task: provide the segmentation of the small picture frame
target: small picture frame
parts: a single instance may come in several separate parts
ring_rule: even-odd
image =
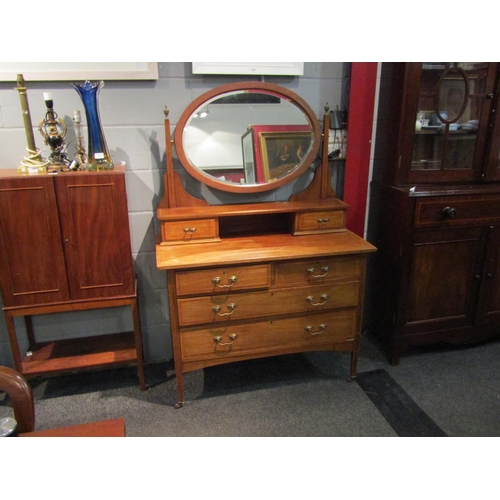
[[[251,125],[248,130],[253,132],[254,154],[254,160],[257,182],[262,183],[272,182],[293,170],[307,154],[310,148],[312,140],[312,131],[310,125]]]

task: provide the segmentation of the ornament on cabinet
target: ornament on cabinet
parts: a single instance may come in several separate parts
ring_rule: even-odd
[[[27,148],[28,153],[23,159],[18,169],[18,173],[26,174],[24,173],[32,174],[46,172],[49,162],[42,159],[41,152],[36,146],[33,131],[25,81],[22,74],[17,74],[17,85],[15,88],[19,93],[22,112],[27,141]]]
[[[73,83],[72,85],[80,96],[84,105],[87,122],[88,134],[88,146],[86,169],[91,171],[110,170],[114,168],[112,160],[108,150],[101,122],[99,110],[99,95],[100,91],[104,85],[103,81],[97,82],[93,84],[87,81],[83,85]]]

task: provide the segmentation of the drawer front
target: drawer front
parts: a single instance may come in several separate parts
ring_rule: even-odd
[[[491,224],[500,222],[500,195],[491,195],[465,196],[449,196],[424,198],[416,200],[416,206],[414,224],[415,228],[424,227],[431,227],[454,226],[476,224]]]
[[[357,306],[359,297],[359,282],[353,282],[313,286],[288,290],[248,292],[180,299],[177,301],[180,326],[185,326],[215,322],[233,322],[240,319],[246,319],[305,312],[311,312],[330,309]]]
[[[200,220],[193,220],[169,222],[162,222],[162,240],[168,242],[184,242],[188,243],[198,240],[218,240],[216,219],[202,219]]]
[[[262,265],[238,266],[231,266],[190,271],[180,271],[176,272],[176,287],[178,296],[220,293],[226,294],[230,291],[245,290],[263,288],[267,288],[270,284],[270,264]]]
[[[297,349],[311,350],[335,343],[354,339],[356,335],[357,308],[299,317],[250,323],[242,325],[225,325],[221,324],[205,329],[181,329],[180,339],[181,343],[181,354],[183,362],[211,359],[230,358],[247,354],[268,353]]]
[[[296,285],[319,283],[332,280],[356,280],[360,279],[361,273],[361,258],[358,256],[341,256],[332,258],[276,263],[275,268],[274,284],[277,286]]]
[[[320,212],[314,212],[297,214],[297,232],[318,232],[330,230],[341,229],[345,227],[345,211],[324,211]]]

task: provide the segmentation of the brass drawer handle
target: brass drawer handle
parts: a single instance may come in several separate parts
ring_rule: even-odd
[[[325,329],[326,329],[326,324],[320,324],[319,326],[319,330],[315,332],[312,331],[313,327],[312,326],[308,326],[305,328],[306,332],[310,334],[312,336],[316,336],[322,334]]]
[[[213,339],[216,344],[220,346],[225,346],[233,344],[234,342],[237,338],[237,334],[232,334],[229,336],[230,342],[222,343],[222,338],[221,336],[217,336]]]
[[[311,277],[315,278],[322,277],[326,276],[329,270],[329,268],[328,266],[325,266],[321,267],[321,273],[324,273],[322,274],[314,275],[315,270],[316,269],[312,268],[307,269],[307,273],[312,276]]]
[[[227,306],[230,311],[231,312],[225,313],[220,313],[221,307],[222,306],[214,306],[212,310],[213,310],[213,312],[219,316],[229,316],[233,313],[236,308],[236,304],[235,303],[231,303]]]
[[[232,276],[228,278],[228,280],[229,284],[225,285],[220,285],[221,279],[220,277],[216,277],[212,279],[212,283],[218,287],[221,288],[227,288],[232,287],[237,280],[237,276]]]
[[[310,303],[313,306],[319,306],[323,305],[327,302],[328,296],[328,294],[321,294],[320,297],[321,302],[318,302],[314,303],[313,300],[314,300],[314,296],[311,295],[306,297],[306,301]]]
[[[194,234],[192,233],[196,232],[197,228],[196,227],[192,228],[187,228],[187,227],[183,229],[185,233]]]
[[[321,224],[326,223],[330,222],[329,221],[329,218],[320,218],[316,220],[318,221],[317,222]]]

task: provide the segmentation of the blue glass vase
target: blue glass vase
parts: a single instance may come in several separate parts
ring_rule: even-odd
[[[110,170],[114,168],[113,162],[107,147],[102,127],[99,113],[98,98],[100,90],[104,85],[103,81],[92,84],[87,80],[83,85],[77,84],[72,85],[81,97],[84,105],[87,122],[88,133],[87,158],[86,169],[91,171]]]

